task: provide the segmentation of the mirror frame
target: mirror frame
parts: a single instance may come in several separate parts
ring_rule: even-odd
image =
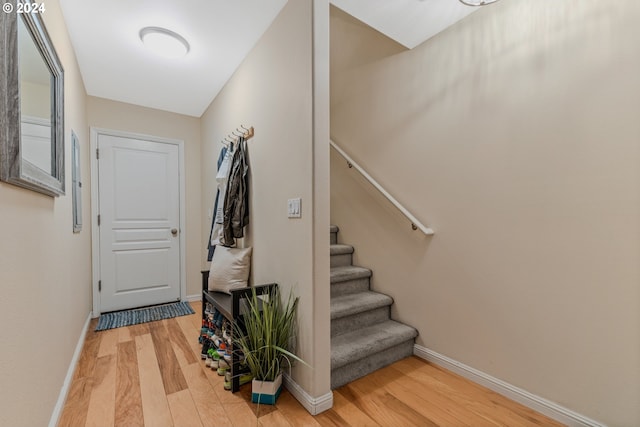
[[[36,13],[19,14],[15,12],[0,14],[0,87],[0,180],[55,197],[65,194],[64,108],[64,71],[41,17]],[[18,19],[22,19],[52,75],[52,173],[50,174],[22,158],[20,91],[20,76],[17,32],[18,26]],[[29,3],[29,0],[18,0],[19,3]]]

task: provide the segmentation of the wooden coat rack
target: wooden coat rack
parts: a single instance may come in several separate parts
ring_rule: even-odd
[[[240,125],[241,130],[237,128],[225,137],[223,138],[222,143],[226,145],[233,143],[237,143],[238,139],[242,137],[246,140],[251,139],[254,135],[254,128],[255,127],[251,126],[247,128],[242,125]]]

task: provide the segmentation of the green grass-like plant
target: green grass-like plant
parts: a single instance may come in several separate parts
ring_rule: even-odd
[[[272,381],[288,366],[290,367],[293,360],[309,365],[291,351],[295,340],[296,322],[296,316],[299,299],[290,293],[286,303],[282,301],[279,289],[276,285],[268,294],[268,298],[259,298],[254,288],[251,295],[247,300],[247,311],[243,314],[244,327],[234,324],[234,341],[236,348],[244,353],[245,361],[254,379],[262,381]]]

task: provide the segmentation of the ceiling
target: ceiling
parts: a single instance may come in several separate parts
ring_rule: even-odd
[[[86,89],[89,95],[192,116],[200,117],[284,6],[288,0],[108,0],[60,0],[62,9]],[[333,4],[408,48],[413,48],[475,10],[454,0],[330,0]],[[190,42],[191,49],[188,55],[179,59],[167,59],[146,50],[139,38],[139,30],[146,26],[164,27],[181,35]]]
[[[467,6],[456,0],[331,0],[331,3],[409,49],[412,49],[478,9],[479,8]]]

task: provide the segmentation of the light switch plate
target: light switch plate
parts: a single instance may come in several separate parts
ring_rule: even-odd
[[[299,198],[295,198],[293,199],[289,199],[288,202],[288,218],[301,218],[301,199]]]

